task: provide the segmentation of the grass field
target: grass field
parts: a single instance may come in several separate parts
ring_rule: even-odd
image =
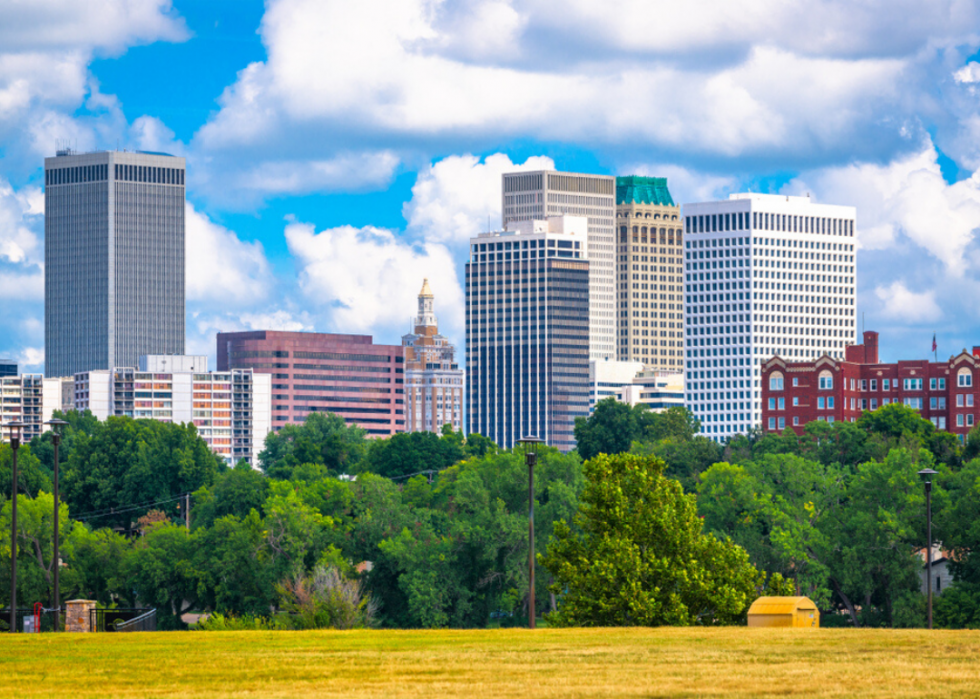
[[[486,699],[491,697],[658,696],[827,696],[860,695],[864,697],[980,696],[980,632],[856,630],[646,629],[449,631],[261,632],[186,632],[121,634],[0,636],[0,685],[8,697],[56,696],[191,697],[231,696],[460,697]]]

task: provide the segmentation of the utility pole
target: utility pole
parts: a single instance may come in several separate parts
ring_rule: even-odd
[[[190,529],[190,500],[191,496],[190,493],[186,493],[184,497],[185,497],[185,526],[188,532]]]
[[[10,607],[10,633],[16,633],[17,629],[16,623],[17,605],[16,595],[17,577],[17,506],[19,486],[18,469],[18,452],[20,445],[22,423],[18,421],[11,421],[5,425],[10,431],[9,443],[12,449],[12,515],[11,538],[11,584]]]
[[[45,423],[52,427],[52,441],[54,452],[54,470],[53,493],[54,504],[53,521],[53,595],[52,606],[54,610],[54,632],[60,632],[60,560],[59,527],[59,448],[61,437],[59,429],[68,424],[66,421],[55,418]]]

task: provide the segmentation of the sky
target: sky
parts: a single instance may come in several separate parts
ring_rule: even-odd
[[[741,0],[603,0],[87,0],[0,0],[0,355],[20,360],[23,372],[44,370],[44,224],[43,161],[64,141],[79,151],[124,148],[167,152],[187,158],[187,352],[214,356],[216,331],[273,329],[372,334],[377,342],[394,343],[408,330],[423,277],[429,277],[442,332],[462,347],[464,294],[461,284],[469,237],[500,224],[500,174],[525,168],[664,176],[677,203],[705,201],[744,191],[810,195],[816,201],[857,207],[859,327],[880,331],[883,361],[927,358],[935,333],[941,357],[980,342],[980,0]]]

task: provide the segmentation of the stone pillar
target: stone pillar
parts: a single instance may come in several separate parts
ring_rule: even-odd
[[[93,631],[91,624],[91,611],[96,608],[97,601],[76,599],[66,602],[66,632],[89,632]]]

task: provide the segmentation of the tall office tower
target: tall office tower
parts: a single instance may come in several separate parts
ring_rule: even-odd
[[[463,429],[462,415],[465,372],[455,362],[455,347],[443,336],[439,334],[437,322],[434,312],[434,296],[426,278],[418,297],[418,314],[414,323],[414,332],[402,336],[402,344],[405,349],[405,372],[406,432],[429,431],[438,433],[444,425],[449,424],[455,432]]]
[[[704,434],[719,441],[761,424],[760,366],[775,354],[792,362],[826,355],[841,360],[846,346],[856,341],[855,207],[815,204],[807,197],[733,193],[728,200],[684,205],[686,334],[685,375],[687,406],[701,422]]]
[[[252,368],[257,375],[266,374],[272,376],[272,428],[277,431],[286,424],[302,424],[311,412],[332,413],[341,417],[350,425],[356,425],[366,430],[369,437],[388,436],[405,431],[404,368],[406,362],[402,345],[376,345],[370,336],[278,331],[247,331],[217,334],[217,361],[220,372],[235,368]]]
[[[19,367],[16,360],[8,359],[0,359],[0,377],[11,376],[17,376]]]
[[[50,377],[69,376],[79,372],[123,366],[135,367],[141,354],[183,354],[185,343],[185,159],[158,153],[108,151],[82,154],[64,150],[45,160],[45,374]]]
[[[195,424],[198,433],[213,451],[231,464],[244,460],[254,467],[258,467],[258,456],[264,447],[265,436],[271,431],[271,377],[245,368],[212,373],[205,370],[185,371],[191,365],[200,366],[201,357],[179,357],[167,356],[167,364],[177,363],[177,368],[161,372],[163,357],[140,358],[149,371],[130,368],[118,368],[77,373],[72,383],[74,391],[74,410],[90,410],[100,421],[112,416],[125,416],[138,419],[152,419],[163,422]]]
[[[508,231],[510,222],[540,220],[560,215],[586,217],[588,222],[588,256],[590,272],[589,299],[589,350],[591,359],[617,358],[616,247],[615,235],[616,195],[616,177],[608,176],[548,171],[508,173],[503,176],[502,198],[503,228]]]
[[[470,240],[470,259],[466,266],[466,318],[467,430],[489,437],[500,446],[510,449],[522,436],[533,435],[565,452],[575,448],[574,419],[589,412],[589,300],[588,223],[583,217],[560,216],[544,220],[512,222],[508,231],[484,233]]]
[[[616,178],[617,256],[618,331],[618,359],[625,361],[640,361],[650,369],[677,372],[683,371],[683,239],[679,207],[675,205],[668,189],[666,178],[630,176]]]

